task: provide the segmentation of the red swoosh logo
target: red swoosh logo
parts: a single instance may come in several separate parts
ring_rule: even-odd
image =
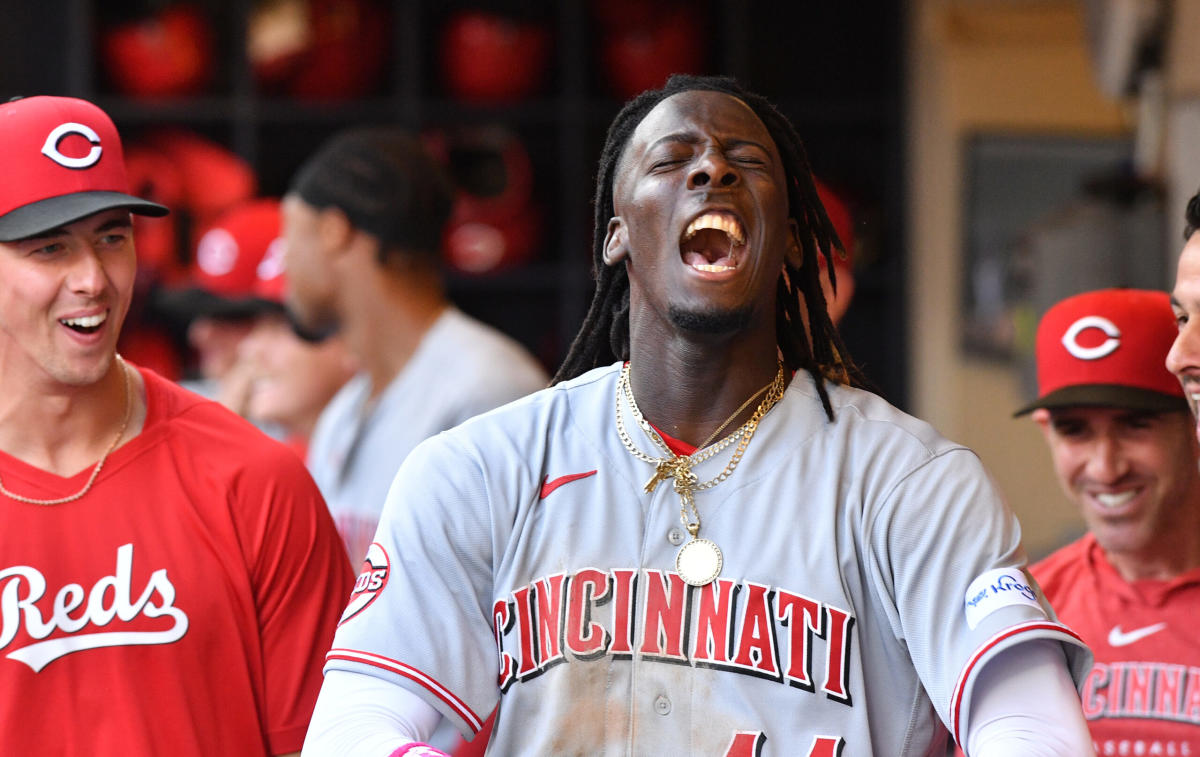
[[[591,476],[596,474],[598,470],[592,470],[586,472],[569,474],[550,480],[548,474],[543,482],[540,492],[540,498],[545,498],[556,489],[567,483]]]

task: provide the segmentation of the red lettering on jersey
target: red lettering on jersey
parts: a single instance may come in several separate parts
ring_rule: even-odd
[[[563,615],[565,610],[563,586],[566,574],[559,573],[539,580],[534,585],[536,594],[539,654],[539,668],[543,670],[558,662],[562,662],[565,658],[562,651]]]
[[[1081,701],[1084,715],[1086,719],[1093,720],[1103,716],[1105,712],[1105,694],[1111,680],[1109,666],[1104,663],[1095,663],[1085,678],[1081,693]]]
[[[646,570],[646,590],[643,629],[643,640],[639,653],[648,657],[686,661],[685,650],[685,638],[688,616],[689,595],[686,584],[678,574],[655,570]]]
[[[697,633],[692,655],[696,664],[706,666],[727,666],[733,651],[732,643],[733,635],[733,607],[739,590],[732,580],[718,579],[698,589],[699,600],[697,610]]]
[[[610,650],[614,657],[633,657],[634,607],[637,571],[626,569],[612,569],[614,605],[613,612],[613,636]]]
[[[759,757],[766,740],[765,735],[760,731],[753,732],[735,732],[731,743],[723,757]]]
[[[1173,719],[1178,716],[1185,666],[1174,664],[1159,664],[1158,669],[1157,684],[1154,689],[1154,716],[1160,718]]]
[[[854,617],[843,610],[826,605],[825,609],[826,619],[825,624],[828,632],[827,643],[827,676],[823,688],[829,698],[847,705],[852,705],[852,698],[848,688],[850,661],[851,639]]]
[[[842,737],[816,736],[813,741],[807,757],[840,757],[845,747],[845,742]]]
[[[534,607],[531,596],[532,590],[530,586],[524,586],[512,592],[517,613],[519,641],[520,664],[516,675],[523,680],[539,669],[538,665],[535,635]]]
[[[812,657],[811,653],[814,634],[823,638],[826,634],[823,622],[824,618],[820,603],[810,598],[780,590],[777,594],[777,616],[781,623],[790,630],[787,635],[788,653],[788,668],[786,672],[786,678],[789,684],[809,692],[815,691],[812,679]]]
[[[503,650],[503,635],[511,629],[514,620],[508,600],[496,600],[493,606],[493,623],[499,658],[498,686],[501,692],[506,692],[516,679],[515,662],[512,656]]]
[[[1130,663],[1126,673],[1125,698],[1122,715],[1143,715],[1149,713],[1150,705],[1150,688],[1152,680],[1152,672],[1149,665],[1138,663]]]
[[[1193,722],[1200,722],[1200,668],[1189,666],[1188,671],[1182,716]]]
[[[569,582],[567,608],[565,645],[577,659],[586,660],[599,658],[607,652],[611,639],[607,629],[591,620],[592,604],[602,605],[612,596],[608,574],[593,568],[587,568],[576,572]]]
[[[771,608],[771,601],[773,594],[767,586],[745,581],[747,596],[738,642],[738,651],[733,663],[736,667],[751,671],[756,675],[773,680],[779,680],[780,676],[775,631]]]
[[[1115,662],[1110,665],[1110,684],[1108,688],[1106,706],[1107,704],[1107,711],[1111,716],[1120,713],[1120,697],[1122,676],[1124,669],[1124,663]]]

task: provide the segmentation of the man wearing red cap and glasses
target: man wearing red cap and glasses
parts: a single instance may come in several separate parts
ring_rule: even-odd
[[[1090,532],[1031,568],[1061,619],[1081,635],[1095,653],[1095,662],[1081,689],[1083,708],[1099,755],[1200,755],[1200,648],[1194,620],[1200,604],[1200,449],[1180,384],[1163,365],[1178,329],[1166,293],[1110,288],[1061,300],[1044,315],[1038,328],[1036,350],[1040,397],[1017,414],[1030,413],[1043,430],[1063,492],[1078,506]]]
[[[0,188],[0,521],[0,754],[179,755],[276,755],[299,750],[320,682],[320,662],[352,579],[350,565],[317,491],[297,457],[221,407],[121,359],[114,349],[130,303],[136,268],[130,213],[163,215],[166,208],[129,195],[120,139],[110,119],[93,104],[72,98],[34,97],[0,105],[0,154],[6,177]]]

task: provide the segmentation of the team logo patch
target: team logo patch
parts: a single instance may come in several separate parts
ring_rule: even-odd
[[[989,571],[976,578],[969,586],[965,598],[965,615],[969,628],[974,630],[985,617],[1002,608],[1015,605],[1024,605],[1037,608],[1044,618],[1045,614],[1038,600],[1033,581],[1020,568],[1001,568]]]
[[[1079,360],[1095,360],[1108,356],[1120,347],[1120,329],[1108,319],[1098,316],[1086,316],[1074,322],[1064,334],[1061,341],[1068,352]],[[1098,330],[1107,338],[1094,346],[1086,347],[1081,344],[1079,339],[1081,334],[1092,329]]]
[[[99,135],[91,128],[83,124],[69,122],[61,124],[51,131],[44,142],[41,152],[53,161],[66,168],[79,169],[89,168],[98,162],[102,153]],[[77,135],[83,137],[91,146],[87,154],[80,157],[70,157],[62,153],[59,149],[62,140],[69,135]]]
[[[368,550],[347,606],[340,620],[339,625],[365,609],[373,602],[386,586],[390,570],[390,562],[384,549],[377,543],[372,543]]]

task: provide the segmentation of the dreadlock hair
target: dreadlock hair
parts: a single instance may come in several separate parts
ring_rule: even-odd
[[[714,91],[730,95],[744,102],[763,122],[780,152],[786,176],[789,216],[799,224],[802,261],[798,267],[786,260],[777,284],[776,340],[785,365],[792,371],[805,370],[812,376],[828,419],[834,416],[825,385],[825,379],[865,388],[868,383],[851,359],[829,316],[819,277],[818,254],[823,257],[831,282],[836,287],[832,248],[845,251],[819,199],[803,145],[792,124],[764,97],[747,91],[731,77],[673,75],[662,89],[643,92],[624,106],[609,127],[599,163],[594,199],[593,275],[596,285],[589,311],[552,383],[570,379],[613,359],[630,359],[629,282],[625,264],[607,265],[603,258],[607,222],[615,215],[613,192],[616,167],[635,128],[656,105],[674,94],[695,90]],[[806,310],[808,330],[801,308]]]

